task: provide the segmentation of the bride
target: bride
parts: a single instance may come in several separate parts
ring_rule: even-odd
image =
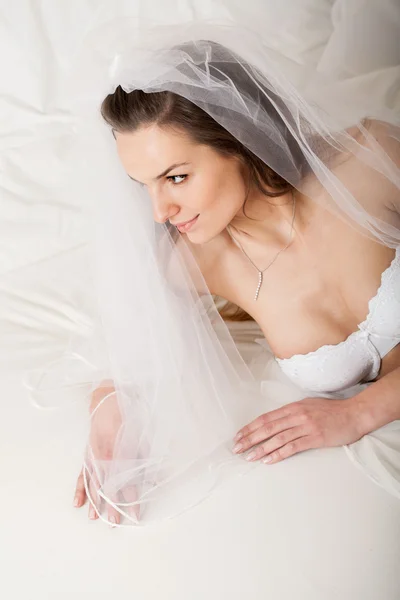
[[[192,318],[179,304],[181,298],[197,308],[207,298],[224,298],[227,304],[219,311],[225,320],[255,320],[266,339],[260,342],[271,352],[283,376],[304,392],[299,401],[288,395],[285,405],[243,420],[242,404],[237,403],[239,417],[230,440],[234,446],[231,462],[242,456],[250,462],[276,463],[311,449],[355,444],[364,436],[400,419],[400,205],[398,175],[400,148],[397,126],[373,115],[362,115],[358,122],[335,128],[333,117],[306,103],[261,52],[258,65],[230,50],[228,45],[201,38],[150,52],[138,68],[126,59],[118,69],[119,82],[103,100],[100,112],[111,130],[119,181],[127,198],[126,213],[121,209],[117,228],[103,215],[101,261],[113,251],[119,260],[106,266],[114,274],[122,256],[129,258],[144,278],[122,305],[135,314],[144,286],[150,289],[132,320],[112,303],[124,286],[113,289],[112,279],[103,280],[100,296],[105,296],[106,326],[133,343],[130,333],[141,327],[136,358],[147,352],[152,357],[166,341],[165,358],[179,346],[190,373],[186,384],[183,366],[166,394],[170,400],[178,388],[187,405],[172,401],[170,413],[178,422],[181,409],[201,439],[217,402],[206,402],[200,417],[190,413],[204,396],[204,391],[196,398],[193,386],[203,386],[202,376],[222,380],[230,368],[223,362],[230,351],[214,357],[206,346],[193,350]],[[88,463],[115,466],[124,439],[140,439],[144,447],[135,446],[134,459],[149,460],[158,431],[156,420],[166,419],[138,402],[115,402],[119,390],[112,376],[93,389],[90,408],[93,419],[87,461],[78,478],[74,504],[81,507],[90,492],[90,518],[98,518],[101,498],[105,479],[116,481],[115,471],[102,481],[97,468],[88,468]],[[117,490],[130,490],[123,497],[130,516],[139,519],[138,481],[129,477],[119,461]],[[219,318],[214,302],[197,316],[217,347]],[[149,255],[152,247],[164,271],[159,288],[153,285]],[[120,524],[124,502],[108,501],[108,520]],[[208,456],[222,432],[216,429],[215,438],[190,456],[192,461]],[[172,418],[162,424],[170,439],[176,441]],[[163,295],[169,285],[175,292],[170,305],[164,305]],[[224,409],[235,414],[236,399],[225,399]],[[167,386],[173,371],[166,366],[161,386]],[[113,195],[112,211],[118,211],[119,187]],[[160,236],[155,238],[148,220],[148,210]],[[175,451],[192,444],[182,435]],[[161,356],[152,362],[163,373]],[[170,445],[159,443],[167,457]],[[112,334],[110,345],[121,343]],[[150,483],[159,482],[160,469]],[[120,436],[130,426],[130,437]],[[212,322],[215,330],[211,335],[207,325]],[[197,350],[205,362],[196,361]],[[117,274],[127,286],[124,273]],[[142,437],[143,422],[148,434]]]

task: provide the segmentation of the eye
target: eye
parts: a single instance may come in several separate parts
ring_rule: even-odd
[[[175,175],[171,176],[167,176],[167,178],[169,181],[175,185],[179,185],[179,184],[184,182],[187,177],[187,175]],[[180,180],[182,181],[175,181],[176,179]]]

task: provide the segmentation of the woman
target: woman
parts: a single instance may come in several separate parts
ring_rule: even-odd
[[[155,339],[143,353],[153,357],[167,339],[168,351],[191,357],[187,364],[196,371],[198,350],[181,346],[181,333],[191,345],[186,327],[171,341],[182,314],[178,303],[193,287],[200,297],[219,296],[240,308],[236,315],[257,321],[282,371],[308,396],[272,411],[259,413],[235,429],[236,454],[251,450],[247,461],[277,462],[309,449],[353,444],[374,430],[400,419],[400,274],[399,241],[400,208],[398,179],[400,155],[397,127],[376,118],[365,118],[358,124],[335,130],[328,115],[312,110],[270,64],[264,67],[269,76],[222,44],[200,39],[164,49],[141,64],[132,75],[124,63],[118,72],[125,81],[102,102],[102,114],[112,130],[120,163],[137,190],[137,199],[145,200],[155,222],[167,226],[155,247],[168,278],[161,277],[162,285],[174,289],[172,304],[164,305],[164,287],[154,288],[149,274],[149,291],[138,315],[127,324],[127,312],[107,310],[108,343],[123,364],[128,351],[113,334],[125,327],[136,332],[142,342]],[[154,404],[141,402],[148,382],[138,364],[143,357],[136,353],[134,362],[120,370],[118,405],[103,400],[118,397],[114,377],[105,380],[93,393],[91,407],[93,418],[88,456],[90,483],[80,473],[76,493],[76,506],[82,506],[90,489],[92,518],[99,516],[100,495],[108,502],[108,518],[119,525],[122,514],[138,517],[137,505],[142,506],[151,490],[172,479],[158,466],[148,479],[141,474],[142,491],[138,493],[139,482],[120,463],[160,457],[168,464],[169,441],[174,439],[172,421],[168,420],[169,436],[152,455],[157,431]],[[107,262],[107,248],[117,256],[128,256],[117,234],[128,241],[136,236],[122,218],[110,234],[105,216],[99,236],[104,246],[101,260]],[[214,359],[204,349],[199,351],[206,364],[204,372],[199,367],[195,381],[200,383],[207,366],[222,380],[231,368],[220,354]],[[100,295],[126,296],[126,311],[130,299],[140,302],[104,276]],[[153,235],[150,229],[129,249],[147,265],[146,243]],[[128,439],[138,442],[119,462],[115,456],[123,446],[120,432],[130,426]],[[193,451],[192,462],[207,456],[223,433],[217,428],[205,449]],[[234,400],[223,407],[243,419],[242,404]],[[152,325],[150,315],[159,312],[170,321],[163,334],[164,321]],[[127,376],[132,377],[129,401],[121,401]],[[175,378],[183,399],[188,389],[180,385],[181,370]],[[188,273],[181,274],[178,257],[183,257]],[[191,417],[203,434],[206,424]],[[170,409],[179,422],[181,406]],[[165,368],[163,383],[170,378],[171,369]],[[143,423],[149,425],[150,434],[143,437]],[[183,474],[189,463],[171,471]],[[95,465],[102,465],[107,474],[101,476]],[[157,356],[159,368],[162,373],[164,361]],[[123,502],[115,496],[124,488]],[[129,254],[138,269],[140,261]],[[107,236],[119,245],[112,248]],[[132,390],[140,389],[132,402]],[[105,494],[96,495],[101,486]]]

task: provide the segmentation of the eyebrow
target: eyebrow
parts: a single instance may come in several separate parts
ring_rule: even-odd
[[[183,162],[181,163],[176,163],[172,165],[165,170],[153,179],[155,181],[159,180],[160,179],[169,173],[170,171],[179,166],[185,165],[189,165],[191,163],[187,162]],[[129,175],[128,176],[129,178],[138,183],[142,183],[140,182]]]

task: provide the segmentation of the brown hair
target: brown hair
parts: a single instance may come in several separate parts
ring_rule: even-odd
[[[145,92],[139,88],[128,93],[118,86],[115,91],[104,99],[101,106],[101,113],[105,121],[115,130],[121,132],[132,132],[143,126],[155,124],[161,127],[172,127],[184,131],[196,143],[209,146],[223,155],[238,158],[247,169],[249,180],[267,197],[273,198],[281,196],[292,189],[292,185],[275,172],[204,110],[186,98],[171,91]],[[256,102],[262,103],[282,134],[289,160],[301,170],[301,165],[304,160],[298,146],[275,107],[264,97],[260,98],[260,91],[245,72],[228,73],[242,90]],[[225,320],[243,321],[253,319],[246,312],[229,301],[219,312]],[[235,68],[235,64],[224,63],[224,71]]]

